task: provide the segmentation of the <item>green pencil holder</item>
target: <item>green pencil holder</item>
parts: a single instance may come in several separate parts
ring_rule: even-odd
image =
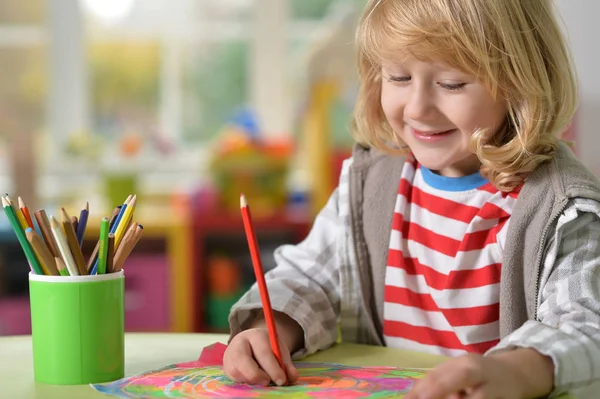
[[[121,271],[116,273],[88,276],[50,276],[29,274],[30,301],[32,329],[34,377],[36,382],[60,385],[77,385],[113,381],[124,377],[124,275]]]

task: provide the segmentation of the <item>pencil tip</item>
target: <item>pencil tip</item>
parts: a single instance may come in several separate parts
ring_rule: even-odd
[[[243,208],[247,206],[247,202],[243,193],[240,196],[240,208]]]

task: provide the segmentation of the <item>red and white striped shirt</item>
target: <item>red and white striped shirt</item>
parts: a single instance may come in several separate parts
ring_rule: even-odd
[[[508,194],[500,191],[478,173],[460,178],[451,178],[438,175],[410,160],[404,166],[394,212],[385,282],[384,305],[384,337],[388,346],[450,356],[460,355],[469,352],[482,353],[499,343],[499,288],[502,254],[508,222],[517,197],[517,191]]]

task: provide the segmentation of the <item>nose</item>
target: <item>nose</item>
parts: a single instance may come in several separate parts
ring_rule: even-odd
[[[414,84],[410,86],[405,106],[404,115],[408,120],[425,121],[435,118],[436,109],[433,94],[422,85]]]

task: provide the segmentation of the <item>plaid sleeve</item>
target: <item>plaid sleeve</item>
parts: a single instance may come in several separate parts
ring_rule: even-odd
[[[527,321],[522,327],[503,339],[499,344],[488,353],[502,349],[520,347],[532,348],[543,354],[552,358],[555,366],[555,387],[552,398],[567,391],[579,398],[596,398],[600,389],[600,203],[588,200],[573,200],[557,221],[555,232],[548,245],[540,282],[537,321]]]
[[[285,313],[297,322],[304,329],[305,348],[294,354],[295,359],[325,348],[333,344],[337,337],[337,320],[340,309],[340,288],[338,262],[336,251],[341,230],[339,206],[339,188],[334,191],[326,205],[317,216],[310,232],[304,241],[297,245],[285,245],[278,248],[275,252],[276,267],[265,275],[273,310]],[[262,307],[259,293],[256,283],[234,306],[229,318],[232,337],[248,327]]]

